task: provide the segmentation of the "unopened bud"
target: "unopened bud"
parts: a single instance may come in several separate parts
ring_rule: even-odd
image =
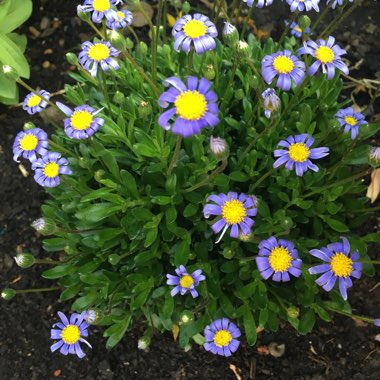
[[[139,117],[145,119],[150,115],[152,111],[152,107],[150,103],[146,101],[141,101],[138,107],[138,113]]]
[[[235,98],[238,100],[242,100],[244,97],[244,90],[240,88],[236,90],[235,93]]]
[[[246,41],[240,40],[237,44],[237,51],[241,58],[248,58],[250,55],[250,48]]]
[[[120,256],[117,254],[110,254],[108,258],[108,262],[112,265],[116,265],[118,264],[120,260]]]
[[[125,43],[125,47],[130,50],[133,49],[134,45],[134,43],[130,38],[126,38]]]
[[[205,78],[210,81],[212,81],[215,77],[215,70],[213,65],[212,64],[208,64],[206,68],[203,73]]]
[[[7,79],[13,80],[17,80],[19,77],[19,76],[16,70],[10,66],[8,65],[3,65],[2,67],[2,71],[4,75]]]
[[[146,336],[142,336],[138,341],[138,349],[143,350],[147,350],[149,348],[151,341],[150,337]]]
[[[184,351],[187,352],[189,352],[192,348],[193,347],[189,344],[188,344],[184,347]]]
[[[377,167],[380,165],[380,147],[372,147],[369,152],[368,158],[370,165],[376,168]]]
[[[240,233],[238,237],[239,240],[245,242],[250,242],[253,236],[253,234],[251,233],[246,234]]]
[[[78,63],[78,58],[76,54],[69,52],[67,53],[66,54],[66,58],[67,62],[71,64],[72,65],[77,65]]]
[[[298,25],[299,25],[301,29],[305,31],[310,25],[311,23],[311,21],[309,17],[305,15],[302,15],[299,19]]]
[[[188,14],[190,12],[191,8],[191,6],[188,1],[185,1],[182,6],[182,10],[184,14]]]
[[[194,316],[192,312],[187,310],[185,310],[181,313],[180,318],[181,325],[182,324],[186,324],[194,320]]]
[[[223,139],[216,137],[211,136],[210,139],[210,151],[216,158],[221,160],[226,158],[229,154],[229,148],[227,142]]]
[[[120,105],[124,103],[125,97],[125,96],[122,92],[118,91],[116,91],[113,97],[113,102]]]
[[[10,288],[6,288],[2,290],[1,294],[1,298],[2,298],[6,300],[10,300],[16,295],[16,291],[14,289]]]
[[[30,225],[36,230],[36,231],[43,235],[51,235],[55,232],[57,231],[57,227],[55,223],[52,219],[46,218],[40,218],[36,220]]]
[[[299,308],[294,306],[293,306],[287,308],[287,314],[289,317],[294,319],[299,317]]]
[[[26,122],[25,124],[24,122],[23,129],[25,131],[37,128],[35,124],[32,122]]]
[[[119,32],[114,29],[107,31],[107,39],[111,42],[112,46],[119,50],[123,50],[125,48],[126,44],[126,42],[124,36]]]
[[[35,259],[33,255],[26,253],[19,253],[21,254],[17,254],[15,258],[14,256],[14,259],[17,265],[22,268],[28,268],[34,265],[36,260]]]
[[[237,29],[235,26],[228,22],[225,22],[225,23],[222,34],[223,34],[223,38],[227,45],[231,46],[235,46],[238,42],[239,40],[239,34]]]
[[[142,41],[140,41],[139,44],[138,44],[136,49],[138,53],[144,56],[146,55],[148,51],[148,47],[146,43]]]

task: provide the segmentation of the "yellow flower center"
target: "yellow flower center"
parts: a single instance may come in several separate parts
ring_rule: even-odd
[[[193,277],[189,275],[185,275],[181,277],[180,282],[181,287],[184,288],[188,289],[194,282]]]
[[[321,46],[316,49],[315,54],[316,58],[323,64],[330,63],[333,61],[335,56],[333,50],[330,48],[326,46]]]
[[[294,62],[288,57],[281,55],[279,56],[278,56],[274,59],[273,66],[276,71],[281,74],[287,74],[291,72],[294,68]]]
[[[271,252],[268,260],[271,267],[275,272],[286,272],[291,266],[292,258],[287,248],[281,247],[275,247]]]
[[[55,162],[48,162],[50,163],[46,164],[43,170],[44,175],[49,178],[55,178],[59,173],[59,165]]]
[[[237,224],[242,222],[246,216],[246,210],[242,202],[238,200],[234,199],[233,199],[226,202],[225,203],[222,208],[222,215],[225,220],[228,224]]]
[[[90,47],[88,53],[89,56],[92,60],[97,61],[105,60],[105,59],[109,58],[110,54],[109,49],[106,45],[101,43],[97,43]]]
[[[62,330],[61,337],[64,342],[65,343],[70,345],[74,344],[79,341],[80,337],[80,332],[79,328],[75,325],[68,324],[70,325],[67,326]]]
[[[207,27],[202,21],[193,19],[188,22],[183,26],[183,30],[186,36],[190,38],[194,39],[205,36],[207,31]]]
[[[34,107],[39,105],[41,101],[41,98],[37,95],[33,94],[35,95],[33,95],[28,99],[27,104],[28,107]]]
[[[355,126],[357,123],[357,119],[355,117],[351,116],[346,116],[344,119],[346,123],[352,126]]]
[[[87,111],[75,111],[71,117],[71,126],[76,130],[84,130],[90,127],[91,124],[93,120],[93,118],[92,114]]]
[[[180,117],[186,120],[198,120],[203,117],[206,112],[208,108],[207,106],[207,102],[204,95],[195,90],[196,91],[192,91],[188,90],[178,95],[175,101],[175,105],[177,113]]]
[[[93,6],[94,10],[100,12],[104,12],[110,9],[111,5],[109,0],[94,0],[93,2]]]
[[[123,12],[119,11],[117,13],[116,11],[117,17],[116,21],[120,21],[124,19],[125,18],[125,14]]]
[[[38,140],[36,136],[32,134],[27,134],[23,136],[23,137],[20,141],[20,146],[22,150],[26,151],[30,151],[36,149],[38,142]]]
[[[294,31],[295,30],[300,33],[302,33],[302,29],[297,25],[294,27]]]
[[[346,277],[350,275],[352,273],[353,269],[353,261],[341,252],[338,252],[332,257],[330,265],[331,265],[331,269],[334,274],[335,275],[341,277]]]
[[[289,148],[289,155],[291,159],[295,162],[302,162],[306,161],[310,154],[310,151],[308,147],[303,143],[293,143]]]
[[[228,345],[232,339],[232,336],[230,332],[226,330],[219,330],[214,336],[214,343],[219,347],[223,347]]]

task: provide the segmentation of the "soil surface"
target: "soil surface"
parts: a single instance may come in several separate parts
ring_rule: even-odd
[[[91,328],[89,339],[93,347],[82,361],[73,356],[64,357],[58,353],[50,354],[50,329],[58,310],[68,311],[70,305],[57,303],[58,292],[17,295],[11,302],[0,301],[0,380],[85,379],[135,379],[139,380],[190,379],[304,379],[313,380],[350,378],[354,380],[378,379],[380,371],[380,347],[373,337],[380,332],[379,328],[338,316],[330,324],[318,322],[313,333],[306,336],[300,336],[286,324],[277,333],[261,332],[255,347],[248,347],[244,343],[232,358],[215,357],[195,345],[189,353],[181,350],[169,334],[153,336],[149,352],[138,351],[137,342],[142,333],[138,327],[128,333],[120,344],[110,352],[105,349],[105,341],[99,328]],[[15,265],[12,258],[17,252],[28,251],[39,257],[44,257],[40,239],[29,226],[32,221],[40,216],[40,207],[45,197],[43,189],[36,184],[31,173],[25,177],[12,158],[12,145],[15,136],[25,122],[31,120],[39,126],[47,127],[39,117],[32,118],[21,109],[1,107],[0,115],[0,290],[8,285],[18,289],[51,287],[54,283],[41,279],[41,268],[35,267],[23,271]],[[76,0],[48,0],[34,0],[34,13],[23,29],[30,38],[26,54],[31,63],[32,75],[29,83],[34,87],[39,86],[52,92],[60,90],[69,79],[65,73],[71,68],[63,58],[67,51],[77,51],[78,43],[92,34],[88,27],[81,25],[75,14]],[[380,4],[368,1],[367,5],[350,17],[335,35],[340,43],[349,48],[349,56],[352,66],[364,59],[351,73],[354,78],[380,78]],[[380,318],[380,274],[374,277],[357,280],[349,296],[356,313]],[[256,12],[256,27],[278,34],[284,20],[290,14],[286,5],[280,4]],[[268,355],[267,346],[272,343],[285,344],[285,354],[278,358]],[[368,231],[378,230],[379,219],[374,219],[367,227]],[[357,100],[361,105],[368,101],[368,94],[360,92]],[[380,252],[374,248],[370,255],[374,259],[380,259]],[[380,104],[376,101],[372,115],[380,114]],[[345,96],[349,96],[352,89],[348,89]]]

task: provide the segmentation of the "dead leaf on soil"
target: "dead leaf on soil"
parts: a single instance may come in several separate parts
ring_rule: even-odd
[[[265,356],[270,355],[270,351],[268,347],[269,346],[262,345],[264,346],[261,346],[257,347],[257,351],[259,355]]]
[[[242,378],[238,372],[238,371],[240,372],[242,371],[238,370],[236,366],[232,364],[229,364],[229,368],[234,374],[237,380],[242,380]]]
[[[53,372],[54,377],[59,377],[60,376],[62,372],[61,369],[58,369]]]
[[[178,338],[179,332],[179,326],[175,324],[173,324],[172,327],[172,332],[174,340],[175,342],[177,338]]]
[[[23,177],[27,177],[29,174],[29,173],[25,167],[24,168],[23,164],[19,164],[18,167],[20,171],[23,176]]]
[[[22,279],[22,278],[21,274],[20,276],[18,276],[13,280],[9,283],[11,284],[14,284],[18,282]]]

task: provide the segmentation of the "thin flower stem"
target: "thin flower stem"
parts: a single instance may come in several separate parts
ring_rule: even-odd
[[[380,260],[371,260],[369,261],[361,261],[361,263],[365,264],[369,264],[380,265]]]
[[[344,163],[348,155],[351,153],[355,146],[357,140],[355,139],[356,140],[352,140],[349,146],[345,151],[340,161],[339,161],[330,169],[331,171],[330,176],[329,174],[328,180],[331,180],[334,175],[339,167]]]
[[[191,49],[188,56],[188,62],[187,75],[190,76],[192,72],[193,66],[194,49],[192,47]]]
[[[46,259],[36,259],[35,262],[35,264],[43,264],[52,265],[61,264],[64,262],[54,260]]]
[[[157,51],[159,38],[160,32],[160,26],[162,21],[162,17],[163,5],[164,0],[159,0],[158,8],[157,13],[157,18],[155,30],[156,31],[155,38],[155,44],[154,48],[155,54],[155,67],[153,79],[156,84],[157,80]]]
[[[107,87],[105,71],[101,70],[101,74],[103,89],[104,96],[107,104],[107,106],[109,110],[110,115],[112,118],[112,110],[109,96]]]
[[[215,9],[215,14],[213,23],[216,24],[218,22],[219,18],[220,12],[222,8],[224,0],[219,0],[218,5],[218,9],[216,6]]]
[[[233,0],[232,4],[231,5],[231,14],[233,15],[235,13],[237,2],[239,0]],[[228,12],[228,8],[227,6],[227,10]]]
[[[252,193],[254,189],[256,189],[265,179],[273,174],[276,170],[277,169],[273,168],[272,169],[266,172],[262,177],[257,180],[255,184],[250,187],[250,192]]]
[[[228,161],[226,157],[225,159],[222,160],[222,164],[209,175],[205,178],[205,179],[189,188],[184,189],[183,191],[186,192],[191,192],[210,183],[211,180],[218,174],[223,172],[227,166],[228,165]]]
[[[97,28],[91,20],[89,20],[88,23],[97,34],[104,40],[106,39],[105,35]]]
[[[167,2],[168,1],[164,0],[163,15],[163,30],[164,28],[163,40],[164,44],[166,43],[166,39],[167,21]]]
[[[325,17],[329,11],[332,6],[333,2],[334,1],[330,1],[326,6],[322,13],[321,12],[319,16],[317,19],[310,29],[310,31],[309,35],[310,35],[314,32],[316,28],[319,24]]]
[[[62,288],[60,287],[51,287],[49,288],[41,288],[29,289],[15,290],[17,294],[25,293],[29,293],[46,292],[59,290]]]
[[[299,11],[297,9],[293,14],[288,24],[282,34],[278,43],[278,45],[280,48],[282,44],[286,36],[287,36],[290,29],[291,24],[295,21],[298,15]]]
[[[248,23],[251,18],[251,16],[253,12],[254,6],[252,5],[249,10],[244,22],[240,37],[242,39],[244,39],[245,34],[248,24]]]
[[[63,152],[67,154],[72,157],[76,156],[73,151],[69,150],[68,149],[63,147],[60,145],[49,139],[48,140],[49,146],[53,148],[54,150]]]
[[[220,107],[220,111],[223,115],[228,102],[227,99],[226,94],[233,84],[233,83],[236,73],[238,67],[240,62],[240,58],[239,54],[236,54],[234,63],[230,77],[228,82],[225,88],[225,90],[222,96],[223,100],[221,105]]]
[[[327,304],[325,304],[325,307],[329,310],[336,313],[350,317],[356,319],[360,319],[366,322],[370,323],[374,323],[374,319],[372,318],[367,317],[353,314],[340,310],[338,310],[332,307]]]
[[[177,162],[180,152],[182,140],[183,139],[182,136],[178,136],[177,139],[175,149],[173,154],[172,159],[169,165],[167,172],[167,176],[170,176]]]
[[[134,30],[134,28],[130,26],[127,26],[127,28],[131,33],[134,37],[138,45],[140,42],[140,40],[138,36]]]

